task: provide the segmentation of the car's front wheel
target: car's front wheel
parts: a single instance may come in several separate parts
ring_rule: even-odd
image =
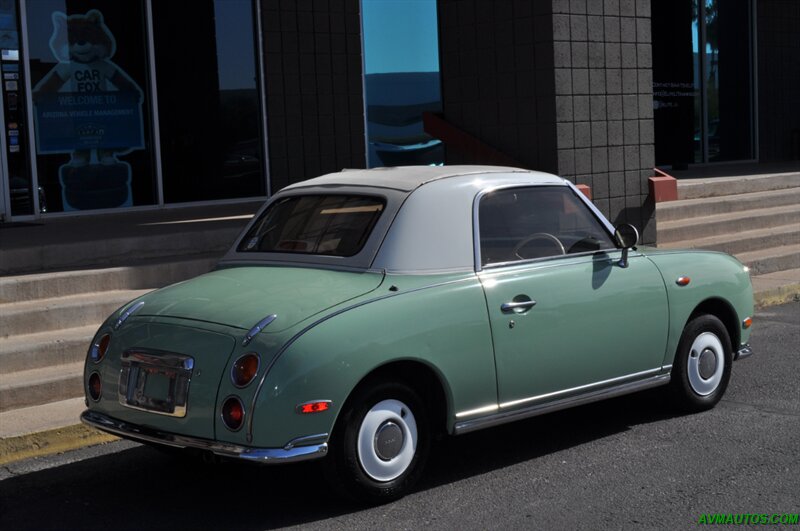
[[[430,448],[430,429],[427,411],[421,398],[415,390],[403,383],[384,382],[360,388],[350,399],[338,421],[331,440],[331,454],[328,458],[328,476],[334,486],[353,498],[371,503],[384,503],[404,496],[420,477]]]
[[[689,411],[702,411],[712,408],[719,402],[726,390],[730,377],[732,361],[732,352],[730,339],[727,330],[721,321],[713,315],[703,314],[694,318],[687,324],[681,337],[672,370],[672,391],[678,405]]]

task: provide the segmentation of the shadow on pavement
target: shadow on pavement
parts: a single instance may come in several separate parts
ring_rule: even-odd
[[[236,463],[214,464],[176,458],[144,446],[0,481],[0,529],[116,529],[266,529],[314,522],[366,509],[359,505],[342,500],[324,484],[320,465],[314,462],[282,466],[262,467]],[[431,457],[425,477],[416,490],[422,491],[549,454],[628,430],[631,426],[659,421],[675,415],[663,402],[662,392],[654,390],[552,414],[441,441]]]

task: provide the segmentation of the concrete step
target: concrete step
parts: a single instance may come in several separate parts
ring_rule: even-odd
[[[796,223],[782,226],[718,235],[690,240],[671,242],[663,244],[659,243],[659,248],[693,248],[719,251],[734,255],[751,251],[800,243],[800,228]]]
[[[0,374],[0,411],[5,411],[78,397],[83,394],[83,362],[73,363],[4,374]]]
[[[79,418],[80,413],[86,409],[84,398],[79,397],[22,408],[9,410],[0,414],[0,440],[26,435],[69,426],[74,426],[80,423]]]
[[[676,220],[663,222],[659,221],[657,225],[657,242],[661,245],[673,242],[688,241],[713,236],[795,224],[800,224],[800,204],[794,204],[768,209],[760,209],[712,215],[695,218]]]
[[[29,246],[2,250],[0,254],[0,275],[12,275],[88,267],[95,268],[107,266],[113,267],[145,260],[159,259],[163,260],[177,256],[189,257],[214,255],[220,258],[231,246],[247,220],[238,220],[235,226],[214,227],[203,230],[113,238],[100,241],[76,241],[60,244],[46,244],[38,245],[33,241]]]
[[[67,271],[0,277],[0,304],[48,298],[54,298],[94,292],[156,288],[191,278],[210,271],[220,257],[215,254],[199,256],[189,259],[177,259],[170,261],[148,262],[136,265],[110,268]]]
[[[728,177],[715,177],[699,179],[682,179],[678,181],[678,199],[694,199],[732,195],[783,189],[787,188],[800,187],[800,173],[796,172]]]
[[[99,325],[99,323],[81,327],[20,335],[0,339],[0,374],[78,362],[84,360],[91,341]]]
[[[725,196],[682,200],[658,203],[656,207],[658,221],[663,222],[740,211],[771,208],[794,204],[800,204],[800,186],[793,188],[747,193]]]
[[[92,325],[98,325],[114,311],[127,302],[151,290],[117,290],[111,291],[19,302],[0,304],[0,338]]]
[[[736,255],[737,259],[750,268],[752,274],[759,275],[800,268],[800,244],[798,244],[742,253]]]

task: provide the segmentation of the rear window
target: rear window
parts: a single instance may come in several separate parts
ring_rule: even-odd
[[[306,195],[288,197],[275,202],[266,210],[243,239],[237,251],[242,252],[271,252],[309,254],[348,257],[357,254],[363,247],[385,207],[385,201],[378,197],[351,195]]]

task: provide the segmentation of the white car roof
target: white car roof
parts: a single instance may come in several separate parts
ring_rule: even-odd
[[[358,270],[370,270],[401,274],[424,274],[475,270],[481,268],[476,253],[474,225],[476,221],[476,197],[496,188],[527,186],[571,186],[609,230],[614,231],[597,209],[566,180],[551,174],[509,167],[466,166],[418,166],[349,170],[325,175],[288,186],[275,195],[253,220],[251,227],[271,203],[289,195],[340,193],[372,193],[382,195],[387,201],[386,208],[361,252],[351,257],[343,257],[286,253],[257,253],[237,252],[245,231],[223,261],[260,261],[277,264],[327,266]]]
[[[385,167],[369,169],[349,170],[328,174],[307,180],[285,187],[282,191],[321,186],[362,186],[374,188],[388,188],[406,192],[410,192],[427,183],[447,178],[482,174],[515,173],[528,184],[563,184],[563,179],[551,174],[510,167],[470,165],[455,165],[453,166],[415,166]]]

